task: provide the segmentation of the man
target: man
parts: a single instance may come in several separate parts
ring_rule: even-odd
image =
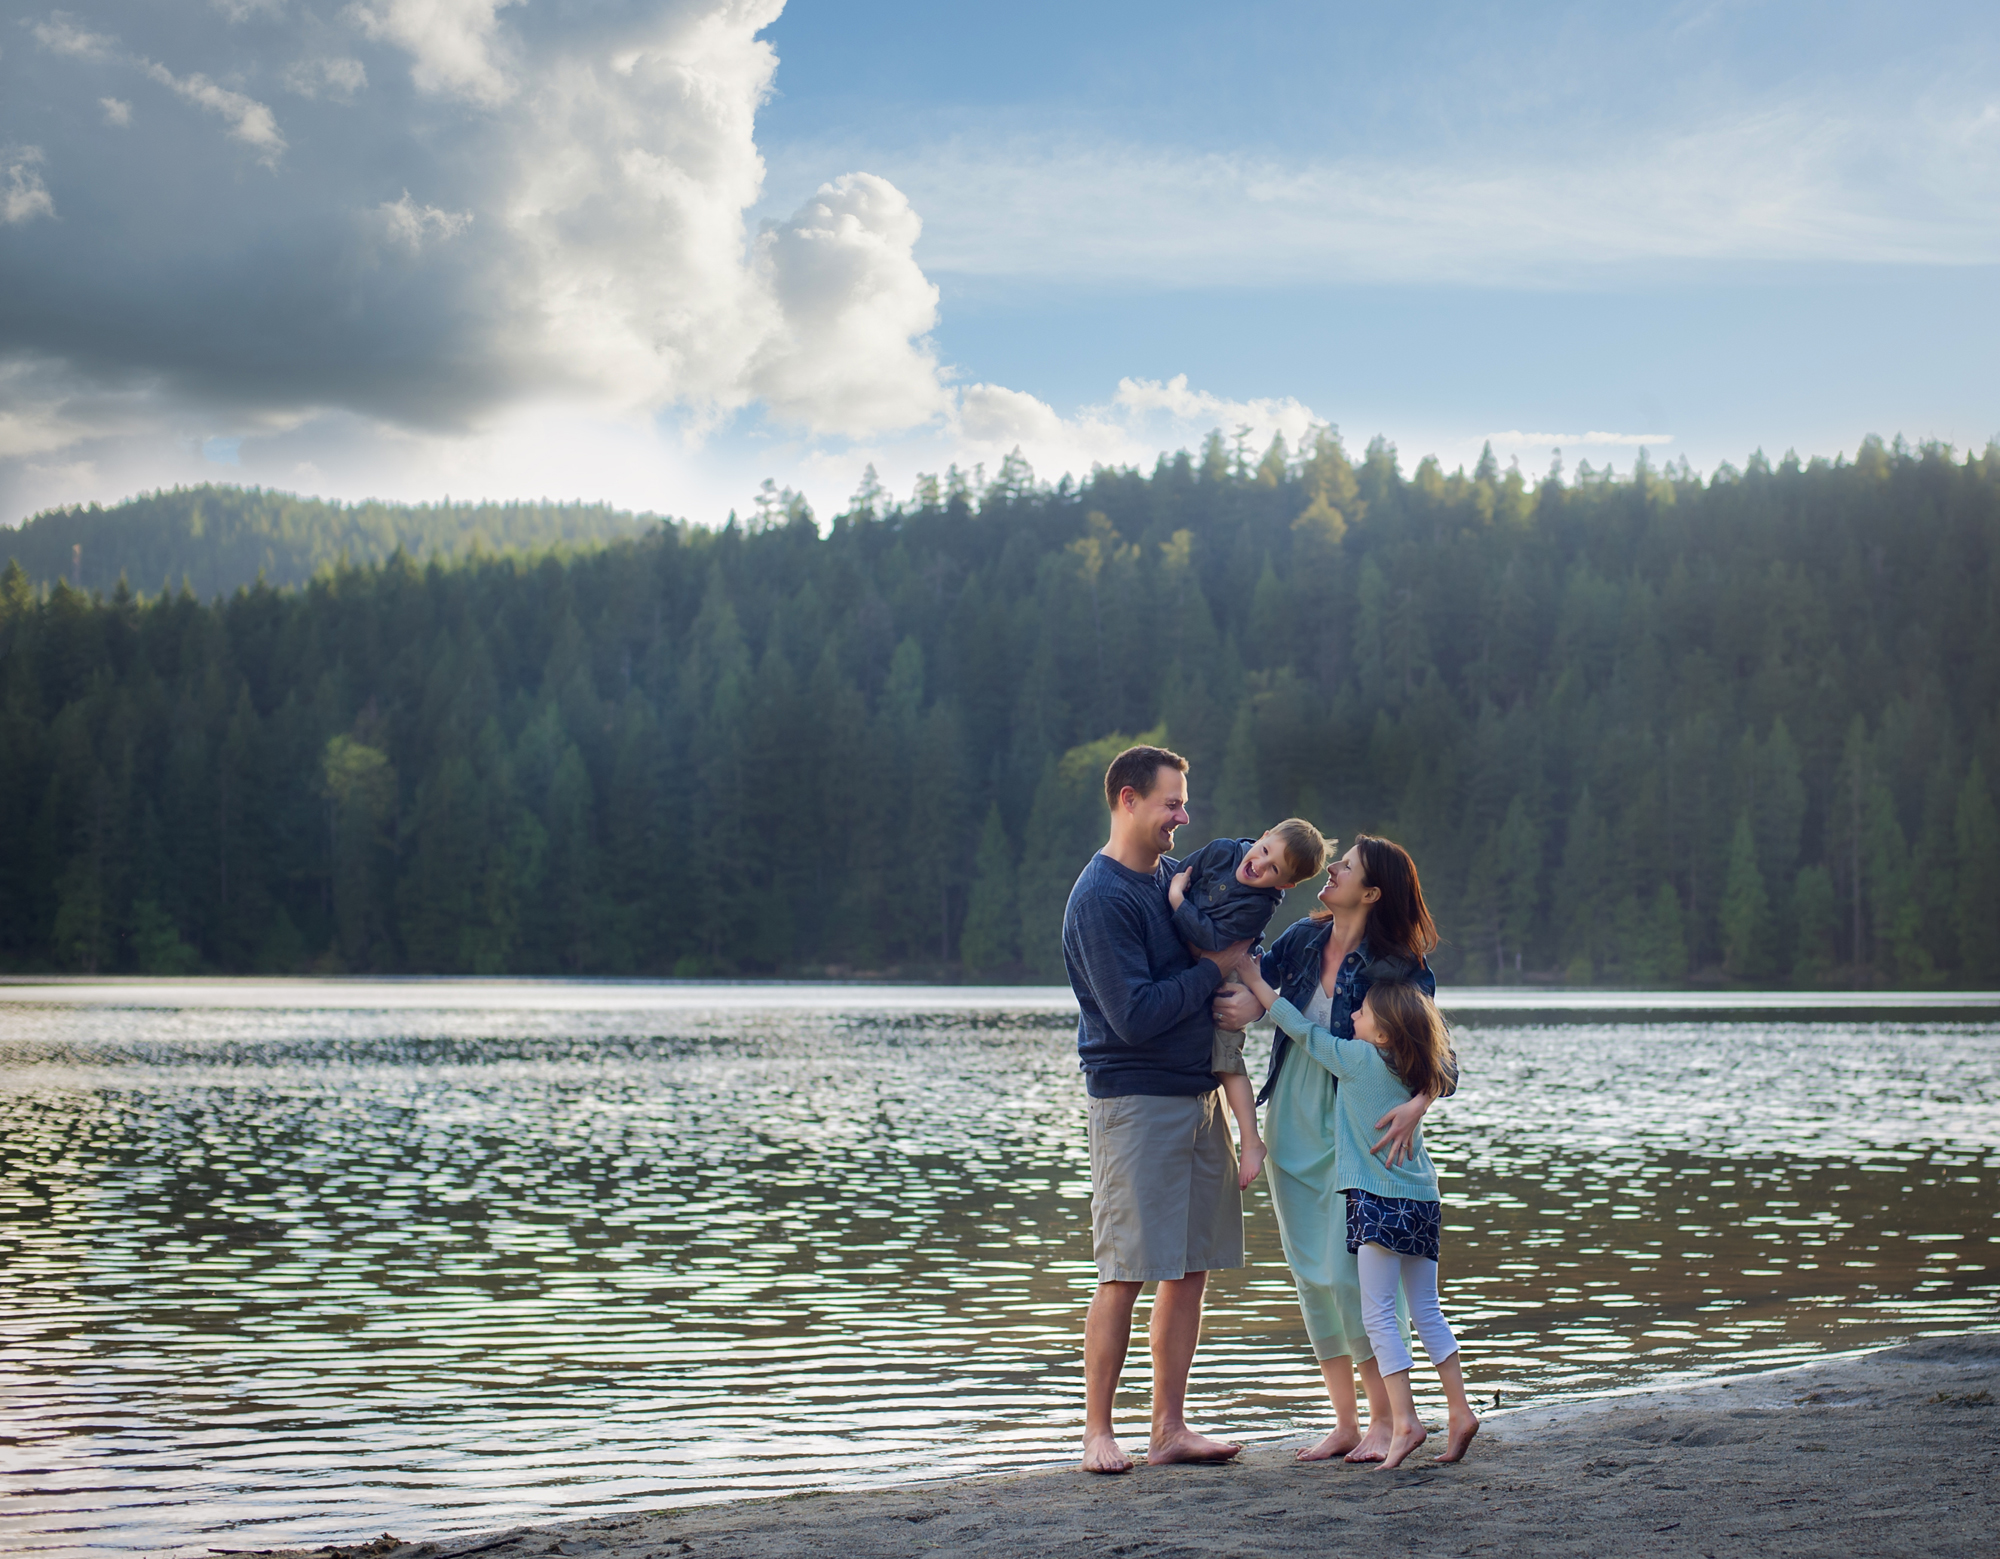
[[[1134,1464],[1117,1443],[1112,1405],[1129,1342],[1133,1306],[1146,1281],[1158,1282],[1152,1315],[1153,1407],[1148,1459],[1151,1463],[1225,1461],[1241,1449],[1192,1432],[1183,1418],[1187,1379],[1198,1340],[1207,1272],[1243,1265],[1242,1215],[1235,1156],[1212,1070],[1211,998],[1249,943],[1193,955],[1173,929],[1166,889],[1178,864],[1166,856],[1178,828],[1188,822],[1186,760],[1163,748],[1139,745],[1116,756],[1105,774],[1111,838],[1080,874],[1067,904],[1062,937],[1066,967],[1080,1007],[1078,1046],[1088,1091],[1094,1252],[1099,1276],[1085,1332],[1086,1418],[1082,1466],[1093,1473],[1124,1473]]]

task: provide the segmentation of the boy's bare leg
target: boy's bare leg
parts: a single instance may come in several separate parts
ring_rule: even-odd
[[[1388,1445],[1378,1470],[1388,1470],[1398,1466],[1427,1438],[1427,1431],[1417,1416],[1410,1385],[1410,1370],[1406,1368],[1381,1377],[1392,1411],[1392,1427]]]
[[[1217,1441],[1192,1431],[1185,1422],[1185,1397],[1188,1378],[1199,1337],[1206,1272],[1192,1272],[1177,1280],[1163,1280],[1157,1285],[1149,1333],[1153,1365],[1153,1410],[1148,1462],[1156,1464],[1176,1462],[1218,1462],[1232,1458],[1242,1449],[1239,1444]]]
[[[1260,1172],[1266,1157],[1266,1149],[1257,1128],[1254,1097],[1247,1074],[1226,1072],[1223,1076],[1222,1088],[1225,1098],[1237,1124],[1239,1144],[1239,1189],[1247,1189]]]
[[[1358,1410],[1351,1357],[1344,1355],[1321,1361],[1320,1367],[1336,1417],[1336,1427],[1318,1443],[1294,1454],[1301,1461],[1325,1460],[1344,1455],[1360,1444],[1362,1437],[1358,1422]]]
[[[1380,1461],[1387,1454],[1393,1429],[1393,1412],[1391,1399],[1384,1389],[1384,1379],[1373,1357],[1358,1366],[1369,1409],[1369,1423],[1367,1431],[1344,1459],[1355,1463]]]
[[[1458,1354],[1454,1353],[1435,1365],[1449,1405],[1447,1450],[1434,1460],[1439,1463],[1453,1463],[1462,1459],[1479,1427],[1479,1420],[1469,1401]]]
[[[1083,1470],[1102,1473],[1124,1473],[1134,1464],[1118,1444],[1113,1423],[1115,1393],[1129,1344],[1132,1313],[1143,1284],[1136,1282],[1100,1282],[1093,1297],[1086,1319],[1085,1351],[1086,1415],[1082,1462]]]

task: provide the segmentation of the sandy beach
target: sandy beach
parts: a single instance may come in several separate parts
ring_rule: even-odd
[[[1465,1463],[1450,1468],[1414,1461],[1396,1472],[1294,1461],[1299,1439],[1252,1445],[1234,1466],[1139,1468],[1125,1477],[1098,1478],[1072,1470],[666,1510],[409,1544],[385,1536],[343,1547],[269,1552],[318,1559],[436,1559],[603,1555],[610,1559],[668,1559],[681,1555],[781,1559],[795,1555],[1240,1555],[1324,1553],[1333,1543],[1355,1552],[1491,1555],[2000,1555],[2000,1333],[1978,1333],[1705,1384],[1490,1413]]]

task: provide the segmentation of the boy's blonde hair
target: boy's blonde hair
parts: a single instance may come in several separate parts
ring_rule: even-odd
[[[1299,818],[1288,818],[1270,830],[1282,846],[1294,884],[1305,881],[1315,876],[1323,869],[1328,849],[1327,842],[1315,825]]]

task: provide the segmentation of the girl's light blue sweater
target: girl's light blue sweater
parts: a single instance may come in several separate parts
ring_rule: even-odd
[[[1385,1197],[1434,1202],[1440,1200],[1436,1171],[1422,1143],[1421,1126],[1413,1140],[1414,1156],[1392,1169],[1369,1149],[1381,1134],[1374,1125],[1388,1111],[1406,1102],[1413,1096],[1376,1046],[1361,1040],[1341,1037],[1310,1021],[1289,1001],[1280,997],[1269,1011],[1275,1023],[1317,1063],[1339,1079],[1335,1098],[1336,1190],[1361,1189]]]

